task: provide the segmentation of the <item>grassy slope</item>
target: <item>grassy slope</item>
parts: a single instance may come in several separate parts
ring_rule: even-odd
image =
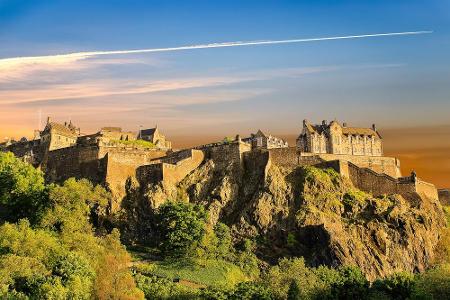
[[[173,280],[177,279],[195,284],[207,286],[232,286],[240,282],[249,280],[247,277],[238,266],[228,262],[220,260],[203,260],[195,262],[185,261],[166,260],[164,261],[152,261],[154,262],[145,261],[137,262],[135,266],[144,273]]]

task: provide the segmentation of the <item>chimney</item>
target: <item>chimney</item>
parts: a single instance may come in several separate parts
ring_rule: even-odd
[[[307,122],[307,120],[305,118],[303,121],[303,126],[306,126]]]
[[[47,124],[50,123],[50,117],[48,115],[47,120]]]
[[[372,124],[372,128],[375,132],[377,129],[376,128],[376,124]]]
[[[345,121],[343,124],[343,127],[347,127],[347,123]]]
[[[323,120],[322,123],[322,125],[327,125],[327,120]]]

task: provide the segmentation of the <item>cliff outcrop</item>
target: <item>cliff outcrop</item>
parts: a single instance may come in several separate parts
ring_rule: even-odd
[[[440,229],[446,224],[440,201],[417,193],[385,195],[376,197],[356,189],[348,179],[342,177],[332,169],[321,169],[309,166],[283,166],[271,163],[267,152],[253,152],[246,153],[242,160],[227,160],[223,158],[206,156],[204,162],[179,182],[174,184],[164,182],[148,184],[133,188],[134,199],[124,203],[134,203],[133,218],[135,226],[145,233],[145,238],[151,238],[151,221],[152,211],[165,201],[178,199],[203,204],[209,212],[211,224],[220,221],[230,226],[235,239],[250,238],[257,242],[257,252],[260,258],[272,264],[281,256],[303,256],[308,264],[312,266],[323,264],[334,266],[345,264],[359,266],[369,279],[385,276],[397,271],[422,271],[430,265],[439,236]]]

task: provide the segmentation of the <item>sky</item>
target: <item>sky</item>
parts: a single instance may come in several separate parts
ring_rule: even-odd
[[[409,160],[408,168],[415,165],[431,166],[431,152],[435,163],[447,158],[444,173],[438,176],[425,175],[444,186],[450,186],[450,147],[447,142],[450,136],[450,0],[344,1],[188,1],[82,1],[0,1],[0,138],[31,136],[34,129],[42,128],[48,115],[56,121],[72,120],[86,134],[105,126],[119,126],[127,130],[159,125],[168,137],[181,146],[237,134],[244,135],[259,129],[275,134],[292,137],[300,131],[303,118],[315,122],[336,119],[355,126],[370,126],[375,122],[380,130],[388,133],[385,139],[386,151]],[[236,42],[310,39],[414,31],[433,31],[429,33],[290,43],[235,46]],[[227,47],[214,48],[198,47],[176,51],[145,52],[133,50],[158,49],[211,44],[233,42]],[[434,143],[423,143],[417,136],[418,131]]]

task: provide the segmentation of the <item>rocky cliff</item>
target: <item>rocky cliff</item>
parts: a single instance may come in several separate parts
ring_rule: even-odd
[[[283,166],[270,163],[268,154],[263,152],[251,152],[240,161],[236,160],[231,161],[206,158],[202,164],[177,184],[160,183],[136,186],[130,183],[128,187],[128,200],[124,202],[133,221],[128,232],[138,232],[150,239],[152,211],[165,201],[179,199],[203,204],[209,210],[210,222],[221,221],[230,226],[236,239],[251,238],[257,241],[259,258],[273,264],[280,256],[303,256],[312,267],[322,264],[334,266],[343,264],[358,265],[370,279],[387,275],[397,271],[422,271],[429,265],[439,238],[440,228],[446,225],[440,201],[416,193],[375,197],[354,188],[349,180],[341,177],[333,169],[322,169],[306,166]]]

